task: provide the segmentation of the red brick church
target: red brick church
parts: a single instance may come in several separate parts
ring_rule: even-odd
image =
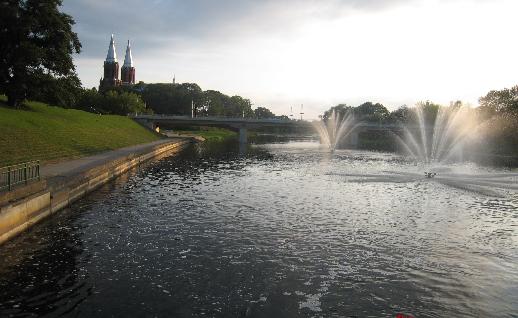
[[[135,84],[135,68],[133,64],[132,56],[131,52],[130,41],[128,40],[124,62],[124,63],[121,69],[121,79],[119,79],[119,64],[117,58],[114,37],[112,33],[110,42],[106,59],[104,62],[104,77],[100,81],[99,91],[104,90],[111,88],[123,85],[131,85]]]

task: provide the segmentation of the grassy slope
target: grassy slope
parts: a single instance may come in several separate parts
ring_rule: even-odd
[[[35,102],[28,102],[25,110],[16,110],[5,107],[5,96],[0,96],[0,167],[11,164],[32,160],[48,161],[69,158],[74,158],[132,145],[149,142],[159,139],[159,136],[149,131],[132,120],[122,116],[97,115],[77,110],[58,108]]]
[[[237,136],[237,133],[226,129],[213,127],[205,127],[201,129],[194,128],[191,130],[172,130],[175,134],[191,136],[193,135],[197,135],[202,137],[209,141],[220,141],[230,137],[234,137]]]

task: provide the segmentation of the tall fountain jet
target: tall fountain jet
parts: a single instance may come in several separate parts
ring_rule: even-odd
[[[415,122],[408,125],[404,129],[402,137],[395,135],[405,151],[412,156],[415,160],[428,164],[433,163],[446,162],[462,156],[465,141],[473,134],[477,125],[473,114],[468,107],[450,107],[448,108],[440,107],[436,114],[435,118],[427,118],[424,107],[419,105],[415,110]],[[434,117],[430,115],[427,117]]]
[[[330,117],[326,121],[322,120],[314,123],[315,128],[319,134],[320,138],[322,144],[328,147],[332,152],[340,145],[342,140],[348,136],[356,127],[357,123],[354,117],[351,113],[346,113],[342,115],[334,110],[333,110]]]

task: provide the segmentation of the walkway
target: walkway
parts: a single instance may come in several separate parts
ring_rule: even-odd
[[[188,139],[190,142],[191,138],[172,138],[163,139],[150,143],[135,145],[82,158],[42,166],[41,171],[42,178],[45,178],[50,186],[54,186],[64,181],[90,171],[92,169],[116,162],[120,160],[124,160],[129,156],[135,156],[147,153],[160,146],[170,143],[184,142]]]

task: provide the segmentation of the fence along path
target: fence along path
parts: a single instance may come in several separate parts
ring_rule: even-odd
[[[8,166],[0,168],[0,191],[8,191],[12,190],[15,186],[20,185],[26,185],[30,182],[36,180],[40,180],[40,161],[32,161],[29,162],[13,165]]]

